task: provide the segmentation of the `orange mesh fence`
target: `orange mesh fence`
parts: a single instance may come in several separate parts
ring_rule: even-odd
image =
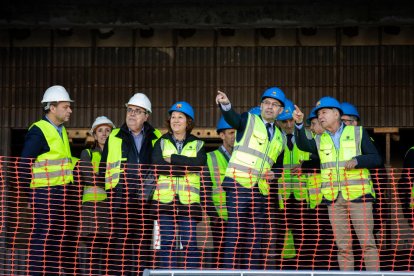
[[[252,183],[232,178],[225,178],[221,186],[216,187],[207,168],[158,166],[150,165],[123,165],[120,171],[112,175],[108,173],[94,174],[92,168],[78,164],[73,171],[73,183],[65,185],[45,186],[30,188],[33,175],[30,169],[33,161],[10,157],[0,157],[0,274],[5,275],[37,275],[60,273],[87,275],[136,275],[146,269],[255,269],[278,270],[327,270],[352,269],[356,270],[413,271],[413,206],[412,195],[414,171],[396,169],[371,171],[372,182],[364,182],[362,170],[359,178],[339,171],[331,181],[323,180],[316,171],[265,173],[262,177],[267,181]],[[327,198],[336,198],[334,203],[327,202]],[[45,171],[45,180],[53,173]],[[337,190],[341,191],[336,199]]]

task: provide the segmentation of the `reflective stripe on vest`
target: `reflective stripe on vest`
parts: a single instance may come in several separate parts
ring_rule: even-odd
[[[105,177],[105,190],[107,190],[117,187],[115,186],[119,183],[120,173],[124,171],[121,168],[121,161],[126,161],[127,159],[122,157],[122,140],[116,136],[120,130],[119,128],[113,130],[108,138],[107,144],[108,150],[108,154],[106,166]]]
[[[375,197],[373,186],[368,169],[361,169],[345,170],[345,163],[355,157],[361,155],[362,127],[349,126],[345,126],[340,138],[340,146],[337,151],[331,137],[328,133],[324,133],[315,137],[315,141],[318,149],[319,156],[321,160],[321,178],[322,192],[325,198],[332,201],[338,196],[340,190],[345,200],[354,200],[366,194],[370,194]]]
[[[308,174],[307,181],[307,188],[309,195],[309,207],[312,209],[316,208],[322,201],[323,196],[321,186],[321,175],[318,173],[314,173],[312,174]]]
[[[294,243],[294,238],[291,230],[286,230],[285,233],[284,242],[282,252],[282,258],[286,259],[290,259],[296,257],[296,251]]]
[[[108,139],[108,154],[106,166],[105,177],[105,190],[111,189],[116,187],[119,182],[120,174],[125,171],[121,167],[121,162],[128,159],[122,157],[122,140],[116,136],[120,131],[119,127],[118,129],[113,129]],[[153,134],[157,137],[151,141],[153,146],[158,139],[161,135],[161,132],[157,129],[153,129]]]
[[[83,195],[82,201],[83,203],[88,202],[93,202],[102,201],[106,199],[107,195],[104,189],[100,187],[96,186],[89,186],[85,185]],[[88,149],[87,152],[88,152],[90,157],[91,157],[92,167],[93,165],[93,171],[95,174],[99,172],[99,166],[101,158],[101,152],[99,151],[92,151]]]
[[[285,138],[281,133],[279,129],[275,128],[274,134],[271,141],[268,140],[267,130],[265,125],[260,117],[249,113],[247,120],[246,128],[240,141],[235,141],[234,149],[227,168],[225,176],[233,179],[246,188],[251,188],[258,185],[259,189],[263,195],[268,195],[270,188],[266,178],[266,175],[271,172],[271,168],[286,144]]]
[[[73,170],[72,159],[68,137],[65,127],[62,127],[62,137],[53,125],[47,121],[41,120],[32,125],[31,127],[36,126],[41,130],[49,146],[49,151],[38,156],[32,166],[32,172],[33,176],[31,182],[30,187],[35,188],[53,186],[62,185],[73,182]]]
[[[300,175],[300,177],[296,174],[291,174],[291,169],[296,167],[304,161],[309,160],[310,154],[307,152],[301,151],[297,146],[295,142],[292,151],[286,146],[285,146],[283,162],[283,168],[284,168],[282,176],[278,180],[278,191],[279,207],[284,209],[284,200],[288,199],[292,193],[297,201],[308,200],[308,196],[306,186],[306,175]]]
[[[228,219],[228,214],[226,204],[226,193],[222,187],[222,182],[225,176],[225,172],[228,164],[228,162],[223,154],[218,150],[213,151],[207,154],[207,162],[212,183],[212,200],[215,207],[218,215],[223,219],[227,221]]]
[[[200,203],[200,175],[197,173],[186,171],[185,176],[176,176],[159,174],[156,188],[154,192],[153,199],[162,203],[171,203],[174,199],[174,198],[177,193],[181,204],[185,205],[195,203]],[[184,145],[180,155],[191,157],[196,157],[198,152],[204,144],[204,142],[200,140],[195,140]],[[161,138],[160,144],[163,156],[163,158],[171,157],[172,154],[178,154],[176,146],[168,139]]]

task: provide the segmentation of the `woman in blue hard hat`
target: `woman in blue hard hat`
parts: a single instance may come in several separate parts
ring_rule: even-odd
[[[106,248],[109,235],[108,220],[108,212],[106,199],[107,195],[104,189],[96,184],[105,180],[98,178],[99,166],[101,159],[101,154],[106,141],[115,126],[111,120],[104,116],[100,116],[95,119],[89,132],[94,138],[94,146],[90,149],[85,149],[81,152],[81,156],[79,165],[80,179],[84,188],[82,202],[82,206],[80,228],[81,235],[86,242],[91,251],[87,253],[87,270],[93,273],[99,273],[99,268],[104,256],[101,255],[101,248]]]
[[[152,159],[158,176],[155,190],[153,196],[153,207],[157,217],[160,229],[160,236],[155,238],[160,245],[160,249],[156,251],[160,268],[201,268],[201,254],[197,247],[196,225],[202,218],[202,211],[200,203],[200,174],[207,159],[203,141],[191,134],[194,124],[194,111],[189,103],[181,101],[173,104],[169,111],[169,117],[167,121],[168,133],[164,134],[155,144]],[[181,248],[184,253],[182,264],[178,264],[177,248]]]

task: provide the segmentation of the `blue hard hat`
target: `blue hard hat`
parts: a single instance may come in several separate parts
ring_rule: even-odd
[[[360,117],[356,107],[350,103],[346,102],[342,102],[344,103],[341,103],[341,107],[343,111],[343,115],[354,116],[358,118],[359,121],[360,119]]]
[[[252,107],[248,112],[252,114],[259,115],[261,115],[261,110],[260,106],[255,106],[257,107]]]
[[[282,121],[290,119],[294,118],[293,117],[293,112],[295,109],[293,102],[287,99],[285,101],[285,105],[284,109],[282,113],[278,115],[277,119],[278,121]]]
[[[217,132],[218,133],[223,130],[228,129],[232,129],[233,127],[228,124],[224,118],[224,116],[221,116],[217,124],[216,130]]]
[[[193,120],[194,120],[194,113],[193,109],[190,104],[184,101],[179,101],[172,105],[168,112],[170,114],[174,111],[182,112],[183,113],[188,116]]]
[[[263,101],[264,98],[272,98],[277,100],[281,102],[282,106],[285,106],[285,102],[286,98],[284,92],[280,89],[277,87],[272,87],[265,90],[261,97],[261,101]]]
[[[343,111],[339,102],[339,101],[332,97],[326,96],[327,97],[323,97],[316,103],[315,110],[315,114],[317,114],[320,109],[327,108],[334,108],[338,109],[341,115],[343,114]]]
[[[310,124],[312,120],[313,119],[318,117],[315,111],[316,109],[316,107],[314,107],[311,111],[307,119],[306,120],[307,123]]]

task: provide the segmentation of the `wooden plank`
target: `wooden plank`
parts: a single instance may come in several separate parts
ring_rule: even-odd
[[[399,128],[395,127],[380,127],[378,128],[374,128],[374,133],[397,133],[399,132]]]

